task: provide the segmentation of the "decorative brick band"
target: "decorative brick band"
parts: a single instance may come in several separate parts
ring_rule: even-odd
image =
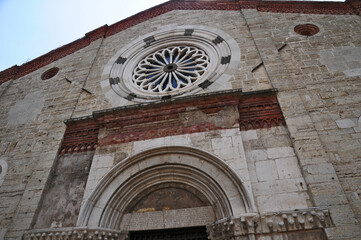
[[[105,32],[108,27],[109,26],[105,25],[88,33],[82,38],[63,46],[49,52],[39,57],[20,66],[16,65],[1,72],[0,73],[0,84],[1,84],[12,79],[16,79],[32,72],[44,66],[64,57],[83,48],[87,46],[92,42],[104,36]]]
[[[98,125],[95,121],[89,120],[84,121],[86,122],[79,122],[75,124],[70,124],[68,125],[64,135],[63,141],[60,148],[60,154],[72,153],[90,151],[95,150],[97,146],[99,129]]]
[[[157,104],[144,108],[130,109],[119,111],[100,117],[98,121],[101,128],[105,128],[107,133],[105,137],[99,139],[99,146],[114,144],[151,139],[162,137],[209,131],[220,129],[225,129],[228,127],[218,125],[213,121],[208,121],[214,115],[225,109],[228,106],[237,106],[238,102],[237,98],[233,96],[218,96],[213,98],[197,99],[191,99],[183,102],[172,102]],[[196,116],[203,117],[205,120],[195,119]]]
[[[285,122],[279,104],[275,95],[271,95],[267,96],[258,96],[249,98],[245,98],[241,99],[238,108],[240,117],[239,120],[240,129],[243,130],[256,129],[261,128],[265,128],[274,126],[285,125]]]
[[[80,119],[73,119],[66,121],[67,127],[61,147],[60,154],[95,150],[97,145],[102,146],[158,138],[162,137],[233,128],[239,124],[240,130],[244,130],[262,128],[266,128],[285,124],[277,99],[275,91],[267,91],[242,94],[240,89],[226,92],[179,98],[176,100],[168,100],[152,104],[141,104],[102,111],[94,112],[92,117]],[[102,129],[102,137],[98,136],[99,129]]]
[[[19,78],[57,60],[66,56],[87,46],[97,39],[113,35],[123,30],[160,15],[173,10],[225,10],[236,11],[242,9],[256,9],[262,12],[300,13],[311,14],[360,14],[361,5],[359,1],[355,0],[349,0],[345,2],[300,2],[248,0],[230,1],[222,0],[218,1],[206,2],[174,0],[159,5],[139,13],[109,26],[105,25],[94,30],[88,33],[82,38],[56,49],[45,54],[20,66],[15,65],[12,67],[0,72],[0,84],[10,80]]]
[[[112,25],[107,29],[106,36],[110,36],[128,28],[155,17],[163,14],[173,10],[232,10],[230,11],[240,10],[240,6],[237,2],[225,1],[225,0],[209,2],[200,2],[194,1],[190,2],[179,0],[173,0],[175,1],[170,1],[151,8],[139,13],[127,18]]]
[[[351,14],[359,14],[359,10],[356,9],[353,5],[348,2],[324,2],[290,1],[262,1],[257,5],[256,9],[261,12],[266,12],[289,13],[293,13],[316,14],[330,14],[334,15]]]

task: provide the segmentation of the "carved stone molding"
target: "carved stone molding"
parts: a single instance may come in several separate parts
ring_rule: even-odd
[[[213,240],[236,239],[243,236],[257,235],[277,233],[283,233],[300,231],[315,230],[333,227],[333,223],[328,209],[319,207],[307,209],[291,211],[286,211],[259,215],[256,213],[250,213],[242,215],[238,217],[229,218],[221,220],[207,226],[208,238]],[[31,230],[24,233],[24,240],[83,240],[87,239],[92,240],[126,240],[128,237],[128,232],[124,231],[102,228],[74,227],[60,228],[38,229]]]
[[[124,143],[177,135],[187,134],[233,128],[239,126],[241,131],[250,129],[267,128],[275,126],[284,125],[285,123],[280,107],[277,100],[276,91],[273,89],[257,92],[242,93],[241,89],[179,98],[172,100],[166,100],[153,103],[152,104],[146,103],[94,112],[92,116],[78,119],[71,119],[66,121],[67,127],[61,147],[60,154],[89,151],[95,150],[98,145],[101,146]]]
[[[240,117],[239,120],[240,130],[246,130],[262,128],[267,128],[281,125],[285,125],[285,122],[279,104],[275,95],[260,95],[256,96],[243,98],[240,101],[238,107]]]
[[[201,25],[183,25],[177,26],[169,25],[169,26],[145,34],[127,44],[117,51],[104,67],[104,71],[100,80],[105,96],[115,93],[120,97],[136,103],[148,102],[174,98],[174,97],[194,95],[203,91],[217,81],[225,73],[229,76],[238,71],[241,55],[239,46],[235,39],[225,32],[218,29]],[[116,106],[118,101],[112,97],[105,97]]]
[[[23,240],[81,240],[85,239],[92,240],[123,240],[127,239],[128,232],[110,229],[100,228],[75,227],[74,227],[70,227],[66,228],[58,228],[40,229],[36,229],[25,232]]]
[[[261,215],[256,214],[246,214],[239,217],[228,219],[224,219],[207,226],[207,231],[210,239],[214,240],[227,239],[232,239],[238,236],[243,236],[255,234],[264,234],[277,233],[308,230],[328,228],[333,226],[333,224],[329,212],[326,208],[311,208],[309,209],[279,212]]]
[[[87,120],[81,123],[73,124],[68,125],[64,135],[63,141],[61,145],[59,154],[73,153],[89,151],[95,150],[97,146],[98,139],[99,127],[97,123],[91,120]]]

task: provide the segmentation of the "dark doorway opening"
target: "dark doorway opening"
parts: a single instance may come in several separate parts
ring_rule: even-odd
[[[142,231],[137,231],[131,232],[129,233],[130,237],[130,240],[208,240],[207,236],[206,227],[204,226],[202,227],[183,228],[171,229],[152,230]]]

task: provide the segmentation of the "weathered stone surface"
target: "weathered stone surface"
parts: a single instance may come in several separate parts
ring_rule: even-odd
[[[339,128],[350,128],[356,126],[355,122],[350,119],[344,119],[340,120],[336,120],[336,123]]]
[[[323,226],[318,220],[307,222],[325,230],[328,239],[360,239],[361,206],[360,202],[361,190],[361,108],[360,53],[361,25],[359,16],[351,15],[284,13],[259,12],[255,9],[237,9],[237,11],[203,10],[177,10],[158,15],[138,24],[129,27],[113,35],[93,41],[90,45],[20,78],[3,83],[0,87],[0,227],[0,239],[21,239],[25,230],[33,228],[69,226],[70,228],[49,229],[42,232],[31,231],[25,234],[25,239],[30,239],[33,232],[33,239],[53,239],[56,233],[78,238],[74,231],[87,231],[94,239],[98,230],[120,236],[120,232],[101,229],[75,228],[80,201],[82,207],[112,170],[137,154],[160,147],[182,146],[198,150],[221,160],[228,172],[234,173],[249,197],[251,209],[239,207],[235,212],[253,220],[252,211],[257,212],[269,219],[279,233],[271,232],[267,222],[263,222],[262,229],[255,239],[326,239],[322,231],[300,229],[292,233],[281,224],[282,214],[290,210],[313,207],[328,206],[334,225]],[[194,25],[211,27],[223,31],[235,40],[241,52],[238,71],[226,73],[216,82],[198,93],[205,93],[242,88],[244,93],[274,88],[278,89],[278,100],[287,125],[240,132],[238,122],[239,116],[236,107],[228,107],[219,112],[205,112],[200,109],[191,109],[179,116],[184,127],[211,122],[217,127],[226,126],[228,129],[160,136],[149,139],[98,147],[92,156],[83,157],[76,155],[57,157],[57,152],[63,137],[65,128],[63,120],[90,115],[95,111],[136,104],[115,94],[107,81],[101,82],[107,64],[117,51],[133,40],[150,32],[163,28],[171,29],[179,25]],[[136,216],[125,215],[119,228],[138,230],[157,228],[202,225],[218,219],[209,207],[205,210],[186,208],[140,214]],[[229,205],[241,202],[234,195],[237,189],[224,184],[227,179],[222,171],[192,157],[172,159],[168,156],[157,156],[134,166],[126,172],[120,182],[156,163],[165,166],[171,161],[180,165],[185,164],[213,176],[229,195]],[[319,34],[307,37],[294,33],[294,26],[311,22],[320,28]],[[59,67],[60,71],[55,77],[44,81],[40,78],[41,74],[52,67]],[[113,183],[112,190],[105,193],[111,196],[120,185]],[[101,203],[95,207],[94,214],[102,215]],[[103,137],[110,133],[104,129],[98,135]],[[142,125],[149,133],[152,128]],[[306,210],[307,217],[315,216]],[[62,164],[65,160],[69,160],[70,165]],[[271,210],[278,213],[267,215]]]
[[[24,99],[23,99],[19,101],[12,107],[8,113],[8,125],[13,126],[14,126],[21,124],[25,124],[29,122],[33,122],[37,119],[36,118],[41,111],[44,105],[44,100],[42,91],[38,91],[36,92],[27,94]]]
[[[27,231],[24,235],[24,239],[28,240],[32,239],[37,240],[43,239],[64,238],[72,239],[85,238],[90,238],[90,239],[94,238],[111,237],[116,240],[125,240],[129,235],[125,232],[115,230],[111,230],[102,228],[98,228],[76,227],[70,227],[68,228],[64,228],[48,229],[44,231]]]
[[[288,239],[287,236],[299,239],[302,235],[303,232],[312,239],[326,239],[324,235],[319,233],[321,232],[315,229],[323,228],[324,226],[331,227],[333,226],[328,210],[324,209],[310,208],[312,209],[307,209],[264,214],[259,215],[255,213],[251,213],[243,215],[239,218],[223,219],[212,224],[207,225],[207,229],[211,238],[214,239],[223,239],[235,236],[245,236],[251,234],[262,235],[261,239],[268,236],[262,236],[264,234],[275,234],[275,238],[277,233],[285,233],[285,239]],[[315,232],[306,230],[316,230]]]
[[[332,48],[332,49],[320,52],[320,62],[326,66],[331,73],[343,72],[347,77],[360,76],[361,74],[361,61],[360,63],[361,55],[361,48],[355,47],[346,46],[344,47]]]
[[[359,142],[353,140],[351,135],[355,133],[356,121],[359,116],[359,110],[360,94],[353,91],[361,88],[356,79],[360,79],[360,74],[350,68],[358,69],[357,64],[350,63],[359,55],[359,43],[354,48],[355,35],[349,35],[345,25],[350,26],[359,21],[350,16],[337,20],[337,24],[332,26],[326,23],[333,17],[329,16],[322,16],[316,19],[305,15],[300,15],[296,17],[298,21],[308,21],[322,27],[321,32],[306,40],[295,34],[292,30],[295,25],[293,15],[281,15],[272,14],[261,14],[265,24],[271,26],[271,22],[277,20],[280,24],[276,30],[272,30],[274,43],[287,41],[287,46],[279,52],[280,63],[285,64],[290,75],[288,82],[293,82],[293,86],[297,88],[297,93],[290,94],[290,90],[294,89],[291,85],[280,93],[280,103],[283,108],[288,126],[295,145],[295,151],[300,163],[307,183],[310,188],[314,202],[321,205],[336,205],[341,204],[350,211],[350,207],[354,210],[349,216],[350,222],[348,222],[350,229],[354,229],[354,216],[359,220],[359,205],[352,201],[351,195],[345,195],[342,189],[356,188],[360,182],[355,173],[350,173],[349,169],[359,169],[359,161],[355,161],[361,154]],[[349,239],[351,235],[343,234],[336,227],[336,231],[326,231],[329,238]],[[332,36],[335,44],[328,43],[322,40]],[[361,232],[352,230],[352,236],[359,236]],[[280,74],[268,72],[279,79],[283,78]],[[276,79],[273,83],[281,86],[285,86]],[[326,151],[335,154],[333,158],[328,155]],[[342,60],[343,54],[350,58]],[[297,120],[286,115],[297,116]],[[348,182],[342,182],[342,178],[347,178]],[[291,108],[289,101],[295,102]],[[316,130],[319,137],[313,135]],[[347,167],[340,167],[346,164],[347,162]],[[349,198],[350,205],[346,203]],[[328,198],[327,193],[332,193]],[[282,95],[287,96],[284,100]],[[337,177],[341,180],[338,183]],[[340,21],[345,21],[341,25]]]
[[[75,226],[78,216],[89,172],[89,168],[93,154],[92,152],[88,152],[84,153],[69,155],[58,156],[57,163],[54,174],[50,178],[47,189],[44,192],[42,203],[34,228],[67,227]]]
[[[7,157],[8,170],[0,191],[1,204],[0,219],[0,226],[6,229],[6,238],[19,239],[22,235],[24,230],[29,229],[39,205],[41,197],[55,160],[57,152],[65,130],[64,120],[70,118],[78,99],[81,90],[78,86],[85,80],[100,42],[96,41],[89,46],[35,71],[21,78],[10,81],[6,88],[2,93],[0,104],[0,150],[2,157]],[[40,75],[53,66],[60,66],[60,72],[51,79],[44,81],[40,79]],[[73,81],[73,84],[65,80],[65,76]],[[8,116],[17,118],[10,120]],[[35,110],[29,113],[28,110]],[[19,102],[23,102],[22,106]]]
[[[159,229],[170,228],[174,228],[196,226],[205,225],[209,223],[214,221],[215,217],[211,207],[199,207],[195,208],[187,208],[183,209],[173,210],[158,211],[128,214],[125,217],[125,219],[130,219],[129,223],[128,221],[122,222],[122,226],[127,226],[126,230],[132,231],[141,230]]]

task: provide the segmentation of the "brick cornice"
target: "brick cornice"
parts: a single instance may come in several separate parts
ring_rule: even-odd
[[[223,10],[236,11],[242,9],[256,9],[262,12],[300,13],[311,14],[359,14],[361,5],[359,0],[349,0],[345,2],[302,2],[274,1],[248,0],[228,1],[226,0],[210,1],[201,1],[173,0],[148,9],[109,26],[105,25],[90,32],[86,33],[84,37],[47,53],[39,57],[20,66],[16,65],[0,72],[0,85],[5,82],[10,80],[19,78],[53,62],[83,48],[87,46],[92,42],[100,38],[107,37],[115,34],[128,28],[170,11],[175,10]]]
[[[257,6],[257,10],[261,12],[267,12],[288,13],[292,13],[315,14],[329,14],[333,15],[352,14],[358,14],[359,12],[348,2],[313,2],[297,1],[293,2],[279,1],[261,1]]]
[[[174,1],[170,1],[151,8],[127,18],[114,24],[109,27],[107,31],[106,36],[110,36],[115,34],[132,26],[136,25],[149,19],[163,14],[173,10],[234,10],[239,10],[240,8],[238,2],[224,1],[204,2],[190,1],[192,2],[176,0]]]
[[[76,119],[71,119],[66,121],[67,127],[60,150],[60,154],[95,150],[98,145],[101,146],[152,139],[162,137],[233,128],[239,126],[241,130],[245,130],[263,128],[284,125],[285,123],[281,110],[278,103],[275,90],[270,90],[258,92],[242,93],[240,89],[216,93],[199,95],[187,97],[155,103],[141,104],[94,112],[92,116]]]

